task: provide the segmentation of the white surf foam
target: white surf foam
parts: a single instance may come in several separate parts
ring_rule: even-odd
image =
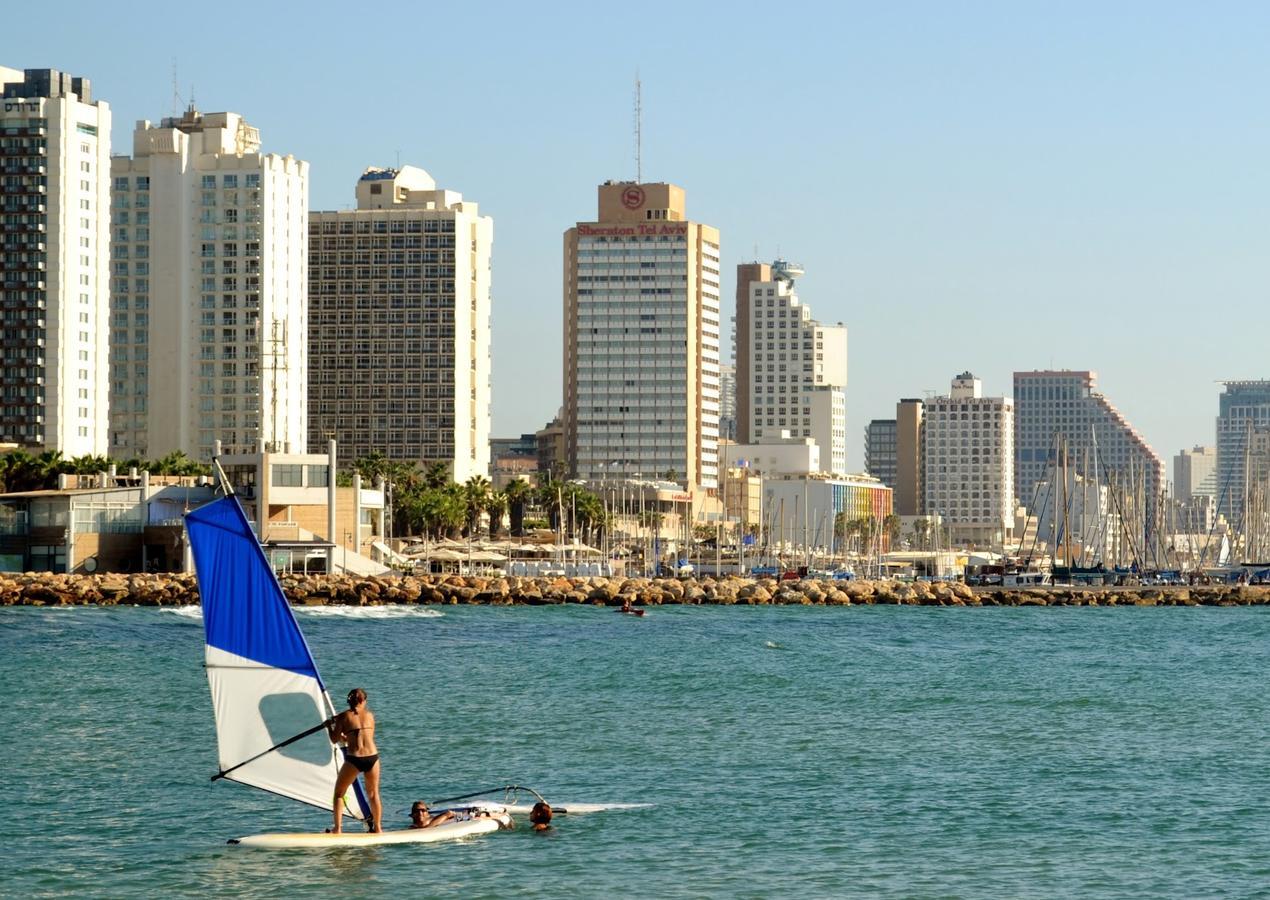
[[[427,607],[406,605],[356,606],[329,605],[331,606],[293,606],[295,612],[309,616],[322,617],[370,619],[411,618],[435,618],[444,617],[444,612]]]
[[[388,606],[297,606],[292,608],[295,612],[309,616],[320,617],[378,619],[416,617],[421,618],[436,618],[445,615],[441,611],[425,607],[398,605]],[[201,620],[203,616],[200,605],[182,605],[184,606],[161,607],[162,612],[193,620]]]

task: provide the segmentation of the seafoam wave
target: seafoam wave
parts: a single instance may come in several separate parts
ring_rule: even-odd
[[[400,605],[370,606],[334,606],[293,606],[294,611],[307,616],[322,617],[366,619],[426,618],[437,618],[445,615],[441,611],[427,607]],[[201,620],[203,616],[200,605],[183,605],[185,606],[162,607],[162,612],[193,620]]]
[[[439,618],[445,614],[441,611],[427,607],[407,605],[353,606],[332,605],[328,606],[297,606],[292,608],[297,612],[308,616],[321,617],[372,619],[420,618]]]

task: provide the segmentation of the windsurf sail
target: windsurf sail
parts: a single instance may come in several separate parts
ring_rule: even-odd
[[[333,706],[294,615],[236,497],[228,495],[186,514],[186,526],[195,562],[205,627],[205,663],[213,702],[220,770],[223,777],[330,811],[339,765],[339,751],[331,744],[323,727],[296,742],[287,740],[321,724],[333,714]],[[346,814],[365,819],[370,812],[358,782],[344,803]]]

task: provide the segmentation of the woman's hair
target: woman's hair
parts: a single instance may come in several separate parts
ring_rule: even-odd
[[[529,816],[529,821],[534,824],[546,824],[550,822],[552,818],[552,809],[546,802],[538,801],[531,809]]]
[[[366,701],[367,695],[364,689],[360,688],[354,688],[347,694],[347,701],[351,710],[359,704]]]

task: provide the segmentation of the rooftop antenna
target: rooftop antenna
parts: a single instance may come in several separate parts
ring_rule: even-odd
[[[635,83],[634,112],[634,130],[636,173],[636,183],[642,183],[642,111],[641,82],[637,68]]]
[[[181,101],[179,89],[177,59],[174,57],[172,61],[172,116],[175,117],[179,116],[181,111]]]

